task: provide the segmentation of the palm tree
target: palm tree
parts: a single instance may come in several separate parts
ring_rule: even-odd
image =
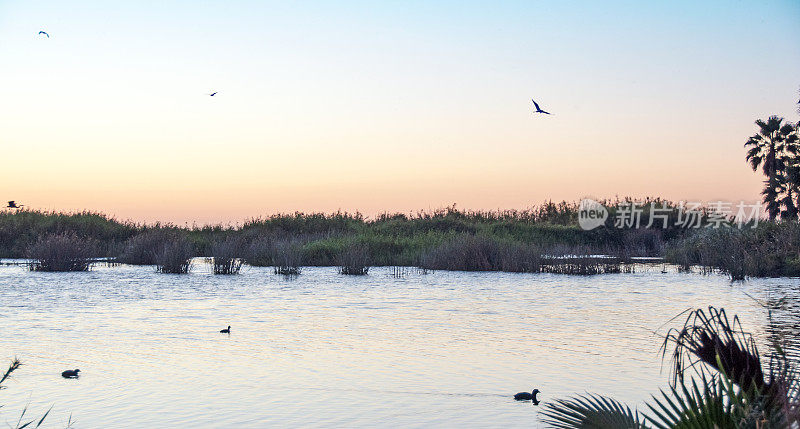
[[[784,209],[781,214],[781,219],[786,219],[797,220],[800,213],[800,122],[795,126],[795,130],[786,137],[785,144],[785,158],[780,164],[783,169],[779,176],[780,186],[785,196],[781,199]]]
[[[762,193],[768,211],[770,220],[775,220],[780,213],[781,202],[779,198],[781,191],[781,179],[779,175],[784,171],[787,153],[787,145],[790,139],[797,139],[792,124],[783,123],[784,119],[777,116],[772,116],[765,122],[760,119],[755,122],[760,128],[759,132],[748,139],[744,146],[748,149],[746,158],[755,172],[760,166],[767,179]]]
[[[784,196],[780,201],[783,208],[781,212],[781,218],[786,219],[797,220],[800,213],[800,156],[796,155],[787,160],[785,164],[782,172],[779,176],[780,184],[780,188]]]
[[[690,313],[682,329],[670,331],[664,343],[664,355],[668,345],[673,344],[674,379],[668,391],[652,396],[647,413],[634,410],[611,398],[589,394],[558,400],[546,405],[542,413],[546,423],[555,428],[621,428],[638,429],[661,428],[735,429],[742,428],[795,428],[800,422],[800,383],[785,350],[776,342],[768,364],[765,368],[753,337],[743,331],[737,317],[730,320],[724,310],[709,307],[708,310],[698,309]],[[683,376],[691,369],[698,375],[687,382]]]

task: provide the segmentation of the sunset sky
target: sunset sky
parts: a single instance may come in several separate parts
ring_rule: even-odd
[[[435,208],[453,204],[470,209],[524,208],[549,200],[657,195],[676,200],[758,200],[762,180],[744,161],[743,142],[756,131],[753,120],[776,114],[796,122],[800,71],[800,1],[571,2],[533,1],[483,2],[443,1],[340,2],[256,1],[0,1],[0,198],[47,210],[94,210],[137,221],[232,222],[279,212],[348,210],[367,214]],[[531,98],[535,98],[552,116],[532,114]]]

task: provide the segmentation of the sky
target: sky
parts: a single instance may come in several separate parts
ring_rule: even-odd
[[[548,200],[658,196],[678,201],[758,201],[762,178],[745,164],[743,144],[756,130],[754,120],[776,114],[796,122],[800,83],[800,2],[793,0],[756,2],[526,1],[335,1],[16,1],[0,0],[0,198],[44,210],[93,210],[136,221],[187,223],[232,223],[280,212],[358,211],[366,215],[434,209],[455,204],[461,209],[524,209]],[[533,115],[531,97],[553,115]]]

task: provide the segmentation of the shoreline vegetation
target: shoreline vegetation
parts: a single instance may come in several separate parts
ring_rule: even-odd
[[[156,266],[159,272],[183,274],[191,271],[191,257],[210,257],[216,274],[236,274],[243,264],[274,267],[276,274],[299,275],[302,266],[337,266],[342,274],[367,274],[370,266],[402,266],[433,270],[491,271],[574,274],[618,273],[632,270],[633,257],[661,257],[687,271],[694,267],[704,273],[719,272],[738,280],[747,277],[800,276],[800,225],[795,221],[761,221],[755,226],[687,229],[674,226],[680,215],[680,205],[657,198],[641,200],[642,208],[640,228],[617,228],[614,223],[617,208],[633,202],[631,198],[600,201],[610,211],[604,225],[591,230],[582,230],[578,223],[579,204],[574,202],[545,203],[524,211],[464,211],[451,207],[413,214],[383,214],[369,220],[358,213],[299,213],[275,215],[234,225],[214,225],[199,227],[180,227],[169,224],[145,224],[123,221],[95,212],[64,213],[23,210],[0,212],[0,258],[30,258],[32,271],[87,271],[92,262],[102,258],[119,263]],[[652,207],[668,207],[666,227],[649,227]],[[701,222],[714,213],[704,207],[701,212]],[[664,216],[663,210],[653,218]]]

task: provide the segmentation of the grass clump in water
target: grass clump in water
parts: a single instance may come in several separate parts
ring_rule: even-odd
[[[275,274],[288,275],[299,275],[301,271],[302,260],[303,256],[301,243],[293,241],[281,241],[276,243],[275,244],[275,250],[273,259],[274,271]]]
[[[156,265],[156,256],[162,249],[166,243],[172,240],[180,233],[175,230],[165,229],[150,229],[128,239],[125,243],[124,249],[117,259],[121,263],[136,265]]]
[[[340,254],[338,259],[339,263],[339,273],[345,275],[364,275],[368,274],[369,268],[369,251],[366,246],[358,244],[354,244],[349,246]]]
[[[800,276],[800,224],[793,221],[765,222],[756,227],[707,229],[695,231],[685,238],[669,244],[666,251],[666,261],[678,264],[682,271],[689,271],[692,266],[699,266],[702,273],[719,272],[730,276],[732,280],[742,280],[748,277]]]
[[[32,261],[29,267],[31,271],[59,272],[82,271],[89,271],[92,263],[93,246],[91,242],[78,236],[73,232],[45,235],[35,242],[28,250],[28,256]]]
[[[460,234],[423,254],[420,265],[422,269],[472,271],[538,272],[541,266],[541,260],[539,248],[530,244],[499,240],[494,238],[480,235]]]
[[[213,243],[211,247],[211,255],[213,262],[213,270],[214,274],[220,274],[225,275],[238,274],[244,262],[240,256],[241,248],[240,240],[234,237],[231,237],[222,241]]]
[[[618,258],[612,257],[584,256],[577,256],[549,258],[546,262],[542,264],[541,272],[545,273],[575,275],[589,275],[619,273],[623,272],[623,267]],[[625,269],[630,270],[627,266]]]
[[[183,236],[177,235],[163,244],[160,250],[155,253],[155,262],[158,273],[179,274],[187,274],[191,268],[191,259],[194,255],[194,250],[192,244]]]

